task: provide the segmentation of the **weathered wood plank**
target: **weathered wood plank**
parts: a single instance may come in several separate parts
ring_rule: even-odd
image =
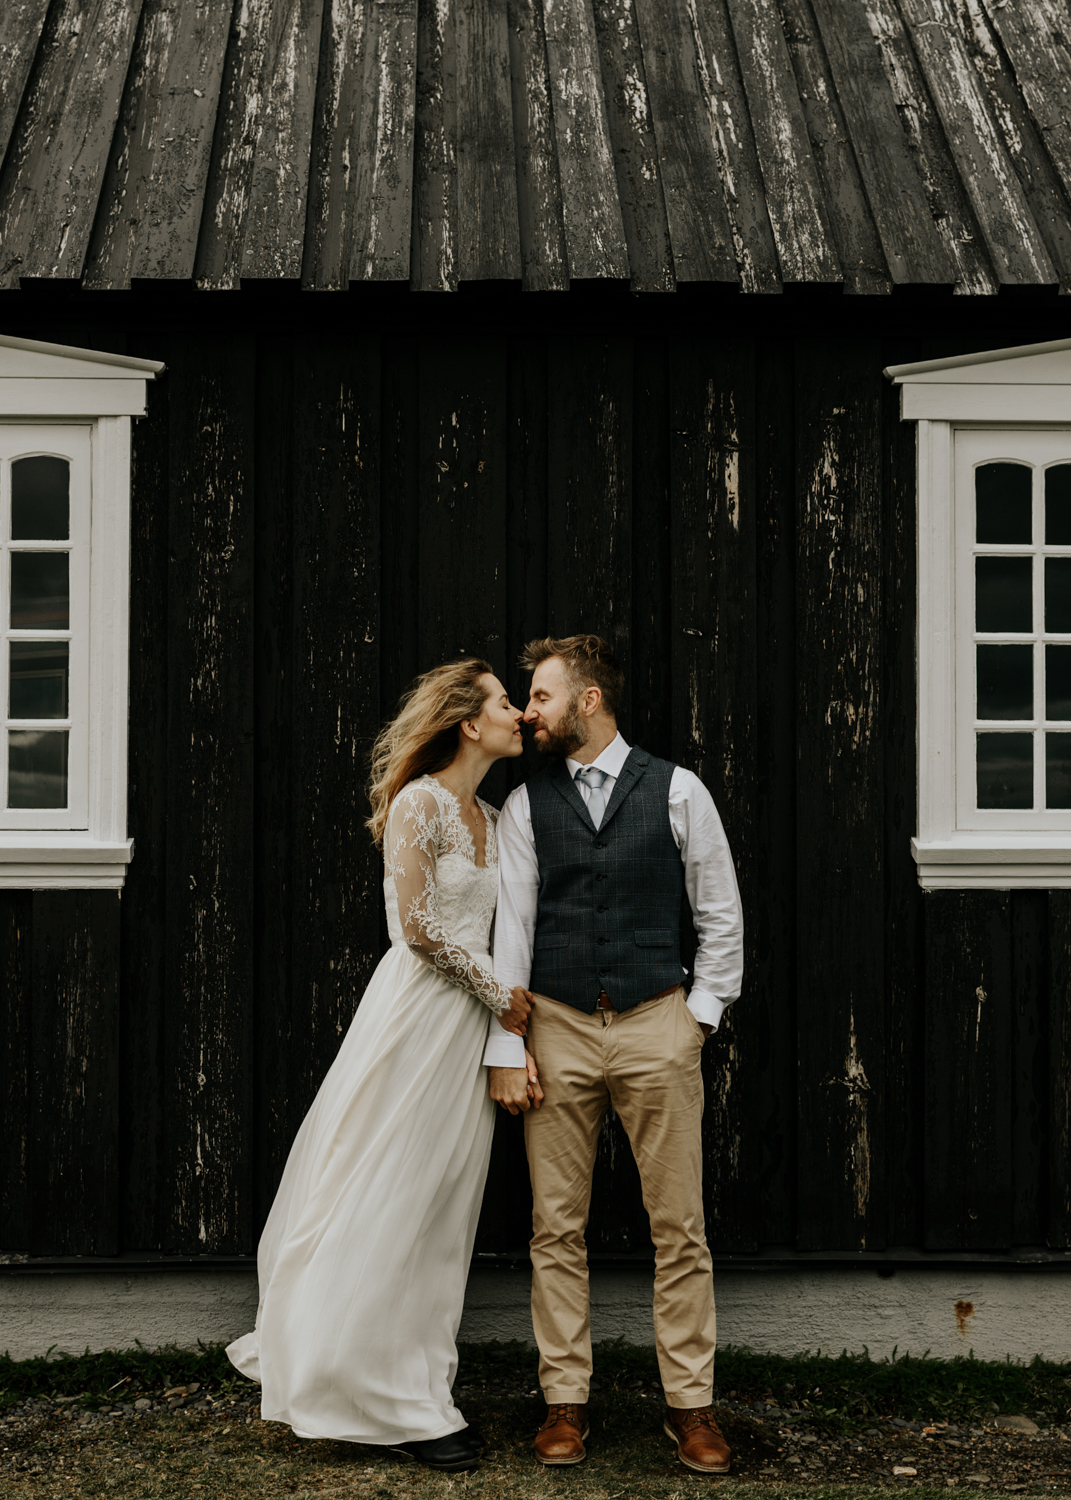
[[[553,104],[570,280],[628,279],[631,275],[602,88],[593,84],[600,80],[600,65],[591,0],[544,0],[544,22]]]
[[[0,286],[17,287],[21,278],[81,280],[140,11],[139,0],[69,0],[69,4],[54,7],[41,42],[40,57],[0,178]]]
[[[196,269],[197,284],[205,288],[235,288],[241,278],[298,280],[301,273],[315,95],[324,0],[251,0],[236,12],[223,82]]]
[[[381,420],[381,505],[380,519],[382,555],[391,560],[381,576],[381,614],[391,627],[381,633],[380,669],[381,677],[381,716],[384,720],[396,711],[398,699],[420,669],[418,611],[412,606],[418,591],[419,513],[419,357],[416,339],[392,339],[384,342]]]
[[[674,346],[667,339],[637,339],[634,350],[632,549],[633,629],[622,728],[626,738],[663,759],[672,757],[672,672],[668,669],[673,657],[671,521],[673,510],[671,475],[671,417],[669,364]]]
[[[1012,1052],[1013,1068],[1011,1120],[1011,1174],[1013,1197],[1009,1235],[1012,1245],[1037,1245],[1043,1243],[1047,1227],[1047,1161],[1048,1069],[1050,1035],[1049,990],[1048,892],[1015,890],[1010,893],[1011,945]]]
[[[623,224],[632,272],[632,291],[674,291],[673,258],[639,33],[633,0],[593,0],[596,32],[602,66],[602,78]]]
[[[32,1179],[31,1149],[34,1107],[31,1058],[32,1006],[30,951],[32,896],[30,891],[0,890],[0,1090],[0,1252],[29,1252],[32,1236],[32,1207],[36,1184]]]
[[[553,107],[541,0],[509,0],[508,20],[519,224],[523,290],[565,290],[569,284],[561,183],[559,178]]]
[[[632,611],[631,538],[633,431],[632,343],[629,339],[554,338],[548,340],[548,526],[552,549],[548,566],[547,629],[556,636],[588,631],[604,636],[628,661]]]
[[[361,135],[354,143],[358,149],[349,269],[350,281],[407,281],[410,273],[415,83],[417,0],[375,0],[375,50],[367,54]]]
[[[909,843],[917,828],[916,670],[917,504],[915,424],[900,421],[898,391],[885,381],[882,392],[882,477],[884,516],[882,587],[883,593],[884,868],[886,1205],[888,1242],[892,1245],[918,1244],[921,1240],[923,1203],[924,1037],[925,992],[921,892]],[[883,366],[923,358],[915,344],[899,344],[882,352]]]
[[[420,350],[419,549],[419,654],[421,671],[462,654],[486,657],[500,676],[506,671],[507,577],[502,562],[506,547],[507,483],[507,352],[505,338],[459,340],[424,340]]]
[[[119,896],[115,891],[45,891],[33,893],[31,922],[32,1024],[32,1253],[40,1255],[115,1255],[118,1250],[118,1136]]]
[[[804,116],[776,0],[729,0],[729,9],[779,263],[782,283],[840,283],[843,279],[831,225],[812,155]]]
[[[1046,1242],[1053,1249],[1071,1249],[1071,891],[1062,890],[1048,892],[1049,983],[1048,1122],[1048,1219]]]
[[[545,630],[555,636],[591,631],[611,641],[627,672],[631,659],[632,621],[633,350],[631,339],[550,337],[547,342],[547,582]],[[605,1119],[597,1151],[587,1241],[592,1249],[621,1251],[648,1246],[650,1239],[635,1163],[620,1122],[611,1110]]]
[[[795,1088],[796,905],[795,532],[793,398],[793,353],[791,341],[761,341],[756,348],[755,442],[756,662],[754,881],[760,896],[750,917],[755,957],[747,979],[746,1005],[757,1013],[749,1024],[758,1039],[754,1054],[756,1126],[761,1154],[757,1236],[761,1244],[793,1244],[795,1237],[796,1107]]]
[[[463,655],[479,655],[488,660],[501,681],[506,679],[509,614],[506,557],[509,498],[507,445],[508,389],[507,347],[505,338],[454,339],[450,341],[425,340],[420,351],[419,546],[419,644],[421,669]],[[499,763],[481,785],[481,795],[500,806],[512,782],[512,766]]]
[[[1014,168],[1031,215],[1066,290],[1071,281],[1071,201],[1048,154],[1007,55],[983,7],[970,0],[945,0],[946,8],[986,95],[1006,150]]]
[[[797,85],[813,158],[843,272],[845,292],[883,294],[892,290],[886,264],[829,66],[808,0],[780,0],[782,23]]]
[[[18,113],[45,25],[49,8],[48,0],[9,0],[0,13],[0,76],[5,80],[0,100],[0,163],[5,158]]]
[[[418,291],[457,290],[458,276],[457,92],[455,30],[455,7],[435,0],[419,0],[414,139],[414,180],[413,243],[411,249],[411,288]]]
[[[706,48],[694,37],[685,0],[636,0],[636,10],[643,51],[643,61],[677,282],[718,282],[735,285],[742,278],[734,251],[734,231],[724,197],[715,100],[711,94],[711,78]]]
[[[308,287],[344,289],[352,282],[409,280],[410,266],[417,29],[417,0],[331,0],[325,11],[316,107],[303,281]]]
[[[168,1201],[164,1214],[169,1247],[187,1253],[246,1253],[252,1249],[253,787],[253,464],[255,365],[252,339],[199,330],[194,338],[172,340],[169,363],[170,398],[168,640],[167,996],[165,1050],[165,1118]]]
[[[296,1123],[320,1087],[378,960],[383,865],[365,828],[367,755],[380,722],[379,644],[381,625],[379,592],[380,428],[381,349],[378,339],[343,337],[326,341],[303,341],[297,352],[294,380],[293,629],[291,763],[295,768],[292,797],[292,988],[296,999],[290,1049],[288,1106]]]
[[[735,43],[725,0],[695,0],[695,4],[673,0],[679,8],[675,23],[678,41],[669,44],[692,49],[699,82],[701,118],[705,118],[718,167],[716,178],[697,175],[690,192],[712,194],[719,183],[732,228],[732,245],[742,289],[751,292],[779,292],[781,287],[776,250]],[[650,54],[645,32],[645,58]],[[671,96],[665,107],[674,108]]]
[[[881,996],[884,990],[883,925],[882,645],[880,400],[880,348],[866,341],[846,346],[810,339],[796,345],[795,437],[797,460],[797,717],[796,828],[797,848],[798,1248],[881,1249],[884,1239],[884,1046]]]
[[[470,0],[456,8],[457,90],[457,160],[459,220],[459,277],[460,281],[521,280],[521,262],[506,0]]]
[[[942,0],[900,0],[900,7],[959,174],[974,211],[998,282],[1010,285],[1056,285],[1057,275],[1040,232],[1033,218],[1009,154],[998,133],[977,72],[958,33],[952,8]]]
[[[291,1086],[291,1058],[304,1046],[306,996],[294,989],[292,965],[293,920],[292,859],[295,832],[293,813],[295,766],[293,756],[294,698],[293,628],[294,570],[293,528],[295,415],[294,410],[295,342],[279,335],[268,335],[257,342],[256,385],[253,612],[256,646],[254,661],[254,799],[256,811],[253,833],[253,968],[255,1072],[255,1135],[253,1159],[253,1232],[259,1234],[274,1197],[285,1162],[308,1101],[306,1088]]]
[[[187,280],[193,273],[231,19],[229,8],[201,1],[192,5],[187,0],[172,9],[172,40],[167,52],[166,73],[155,75],[155,145],[152,166],[141,197],[141,220],[131,266],[132,279]]]
[[[145,0],[144,6],[87,261],[85,284],[90,289],[127,288],[133,279],[192,279],[230,23],[230,9],[200,0]]]
[[[756,1193],[760,1143],[754,1120],[758,1032],[756,1011],[749,1008],[756,951],[755,818],[755,718],[756,710],[754,345],[748,341],[696,340],[674,343],[670,363],[670,408],[672,415],[670,486],[674,499],[671,519],[673,760],[693,771],[713,794],[732,849],[744,908],[746,989],[737,1007],[729,1011],[703,1056],[707,1096],[702,1128],[707,1169],[704,1184],[708,1242],[718,1250],[748,1251],[757,1248],[758,1208]]]
[[[984,8],[1001,41],[1014,70],[1016,79],[1037,126],[1041,139],[1067,193],[1071,195],[1071,35],[1065,6],[1058,0],[1024,0],[1013,6],[994,0],[983,0]]]
[[[1010,1244],[1013,1201],[1011,1133],[1013,1014],[1009,893],[995,891],[935,892],[925,894],[926,962],[926,1100],[925,1247],[929,1249],[1004,1249]]]
[[[507,346],[508,378],[507,448],[509,506],[507,517],[507,582],[508,628],[505,681],[513,703],[522,708],[529,702],[530,674],[519,667],[519,657],[527,641],[547,634],[548,573],[551,549],[548,527],[548,357],[546,341],[542,338],[510,339]],[[523,756],[504,765],[510,790],[533,773],[541,758],[529,739]],[[520,1243],[526,1239],[526,1229],[520,1235]]]
[[[168,1198],[163,1143],[165,1094],[163,1053],[166,997],[166,911],[168,703],[169,380],[149,383],[147,416],[132,427],[128,789],[127,829],[135,844],[135,858],[129,867],[120,907],[120,1242],[124,1249],[159,1249],[163,1240],[160,1210]],[[127,351],[139,356],[169,359],[168,344],[158,336],[141,337]]]
[[[956,279],[954,266],[934,224],[926,194],[901,124],[896,102],[882,66],[882,58],[862,8],[840,5],[834,0],[813,0],[813,8],[893,283],[951,285]]]
[[[933,230],[943,247],[946,261],[952,268],[957,292],[989,295],[997,291],[997,282],[980,230],[913,49],[896,0],[873,0],[864,13],[872,51],[891,91],[903,145],[896,150],[905,149],[922,188]],[[937,265],[929,273],[934,284],[939,284]],[[866,36],[860,36],[859,47],[866,46]]]

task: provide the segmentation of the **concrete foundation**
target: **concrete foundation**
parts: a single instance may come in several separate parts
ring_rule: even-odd
[[[1071,1359],[1071,1274],[1032,1268],[903,1269],[881,1275],[868,1268],[805,1267],[797,1269],[737,1269],[716,1271],[719,1343],[790,1356],[806,1350],[831,1354],[867,1351],[874,1360],[907,1353],[947,1358],[972,1352],[976,1358],[1027,1362],[1036,1355],[1061,1362]],[[145,1272],[0,1274],[0,1350],[17,1359],[58,1352],[197,1344],[228,1341],[253,1327],[258,1296],[252,1270],[207,1269]],[[495,1269],[473,1268],[459,1337],[463,1340],[516,1339],[532,1342],[528,1269]],[[591,1280],[592,1332],[595,1339],[621,1338],[635,1344],[653,1344],[650,1271],[643,1269],[593,1271]]]

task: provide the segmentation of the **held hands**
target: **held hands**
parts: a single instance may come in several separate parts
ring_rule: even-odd
[[[525,1049],[525,1068],[491,1067],[489,1085],[491,1099],[514,1115],[532,1108],[539,1109],[544,1099],[544,1093],[539,1080],[537,1066],[530,1053]]]
[[[532,1004],[532,993],[518,985],[512,988],[510,1009],[498,1016],[499,1024],[507,1031],[523,1038],[526,1033],[528,1019]]]

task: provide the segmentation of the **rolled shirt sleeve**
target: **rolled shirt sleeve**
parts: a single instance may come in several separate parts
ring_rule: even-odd
[[[736,873],[724,828],[710,793],[695,774],[679,766],[674,770],[669,793],[670,823],[681,854],[686,889],[699,942],[688,1004],[697,1021],[716,1030],[727,1006],[740,996],[743,973],[743,916]]]

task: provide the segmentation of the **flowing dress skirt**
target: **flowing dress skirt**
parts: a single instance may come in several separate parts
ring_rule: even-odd
[[[383,1444],[444,1436],[466,1425],[450,1394],[457,1364],[456,1337],[491,1146],[494,1114],[482,1059],[491,1014],[474,996],[450,983],[403,945],[395,944],[378,965],[336,1059],[294,1141],[258,1250],[260,1301],[255,1331],[233,1342],[226,1352],[240,1372],[262,1383],[262,1417],[287,1423],[301,1436]]]

